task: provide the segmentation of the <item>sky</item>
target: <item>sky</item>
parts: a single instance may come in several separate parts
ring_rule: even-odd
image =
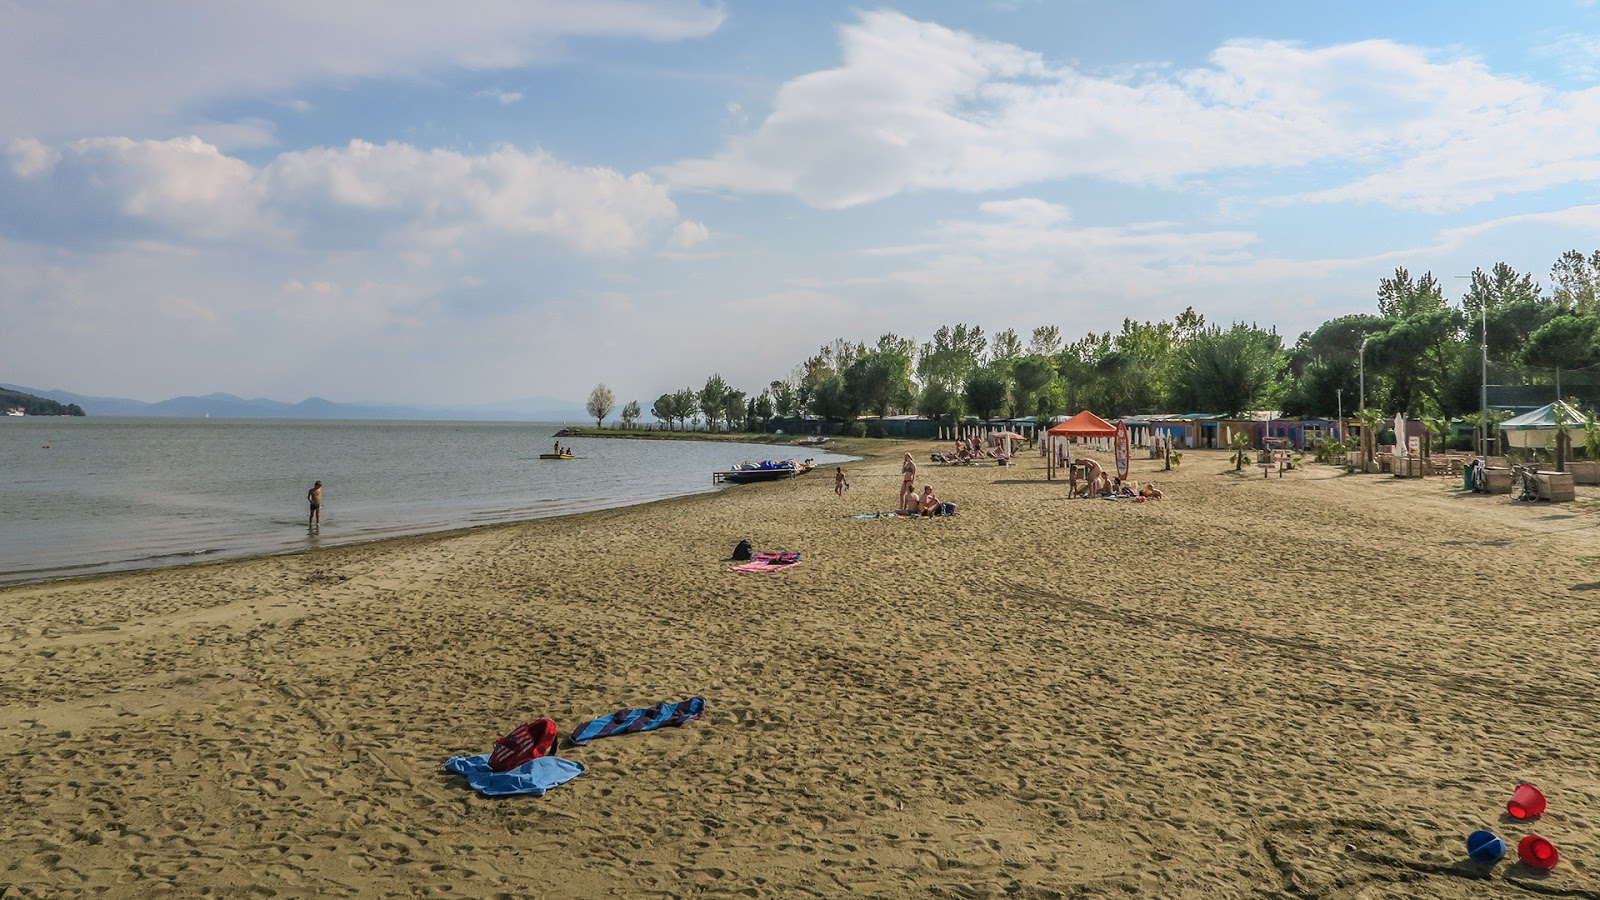
[[[1600,3],[1578,0],[1517,4],[1423,0],[1334,3],[1053,0],[932,0],[888,5],[687,0],[237,0],[3,0],[0,24],[0,381],[143,401],[216,391],[294,402],[312,395],[345,402],[496,403],[541,396],[579,403],[601,382],[623,403],[702,384],[712,372],[753,395],[837,337],[872,343],[885,332],[926,342],[940,325],[971,324],[990,332],[1055,324],[1068,339],[1196,310],[1214,325],[1251,321],[1293,340],[1331,317],[1375,311],[1378,282],[1399,267],[1434,273],[1457,300],[1471,271],[1503,261],[1544,283],[1562,251],[1600,249]]]

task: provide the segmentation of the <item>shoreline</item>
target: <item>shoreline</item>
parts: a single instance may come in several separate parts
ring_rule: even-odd
[[[267,551],[242,550],[235,553],[225,548],[201,551],[177,551],[145,558],[83,563],[49,569],[53,574],[14,578],[0,578],[0,592],[6,588],[125,575],[166,569],[213,565],[264,558],[296,556],[349,547],[438,535],[449,535],[502,526],[512,526],[550,519],[569,519],[607,511],[714,493],[726,488],[713,487],[702,490],[642,500],[629,500],[582,510],[470,525],[458,525],[436,530],[426,530],[375,537],[356,537],[346,540],[333,537],[323,546],[301,547]],[[839,446],[831,442],[824,447],[828,453],[859,455],[863,460],[888,451],[881,447]],[[722,441],[704,441],[708,443],[752,443],[741,435]],[[71,574],[77,569],[98,569],[102,571]],[[615,438],[630,438],[634,435],[604,435]],[[20,574],[27,570],[18,570],[9,574]]]
[[[1068,499],[1034,455],[1012,467],[927,465],[933,442],[906,442],[927,482],[959,508],[948,520],[859,519],[891,505],[899,484],[898,451],[845,466],[854,489],[836,498],[831,479],[795,479],[620,508],[257,558],[0,588],[0,737],[16,750],[0,760],[0,878],[9,898],[226,894],[261,888],[289,895],[474,897],[536,893],[549,884],[577,897],[619,894],[1112,896],[1415,895],[1461,899],[1520,886],[1513,864],[1461,876],[1465,835],[1486,826],[1511,841],[1534,828],[1560,846],[1563,862],[1540,886],[1571,893],[1600,892],[1600,786],[1590,750],[1600,739],[1592,541],[1600,532],[1593,489],[1577,504],[1524,504],[1462,492],[1447,480],[1348,475],[1317,465],[1276,478],[1224,473],[1226,451],[1188,451],[1176,472],[1136,458],[1133,477],[1165,489],[1168,499],[1144,504]],[[482,752],[518,723],[549,715],[565,733],[596,715],[694,696],[707,699],[703,720],[560,750],[588,771],[540,798],[481,798],[440,767],[448,756]],[[727,555],[740,538],[763,550],[801,550],[801,564],[776,574],[730,574]],[[1548,818],[1530,827],[1496,819],[1517,781],[1537,783],[1551,800]]]

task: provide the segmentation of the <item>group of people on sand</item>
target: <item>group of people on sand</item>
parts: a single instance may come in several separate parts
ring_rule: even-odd
[[[903,514],[940,515],[946,505],[937,496],[930,485],[925,484],[920,494],[916,491],[917,467],[911,453],[905,452],[902,465],[902,482],[897,510]]]
[[[981,438],[975,437],[960,438],[955,441],[954,448],[950,451],[934,455],[935,461],[946,463],[968,463],[982,459],[1009,460],[1007,456],[999,450],[986,450],[982,445]]]
[[[1125,480],[1119,475],[1108,475],[1096,460],[1086,458],[1074,461],[1069,468],[1069,491],[1071,495],[1093,498],[1103,498],[1160,500],[1165,494],[1149,482],[1141,489],[1136,489],[1133,483]],[[1083,469],[1083,477],[1080,483],[1079,468]]]

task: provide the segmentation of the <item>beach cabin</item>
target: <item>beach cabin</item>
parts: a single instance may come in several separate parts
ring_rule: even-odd
[[[1182,414],[1169,414],[1154,418],[1150,425],[1152,437],[1171,442],[1171,446],[1177,449],[1200,448],[1217,449],[1220,440],[1222,416],[1213,414],[1186,413]]]
[[[1153,421],[1157,416],[1145,414],[1125,416],[1116,421],[1125,425],[1128,430],[1130,446],[1134,448],[1144,448],[1150,446],[1152,433],[1151,426]]]
[[[1276,418],[1259,423],[1257,434],[1257,446],[1263,446],[1265,439],[1275,439],[1283,441],[1295,449],[1302,450],[1322,439],[1338,439],[1339,430],[1337,420],[1306,418]],[[1421,421],[1414,423],[1420,427]]]

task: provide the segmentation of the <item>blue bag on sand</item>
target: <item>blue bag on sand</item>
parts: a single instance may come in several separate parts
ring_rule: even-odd
[[[518,794],[541,796],[547,791],[584,773],[585,767],[579,762],[551,756],[537,758],[507,771],[497,772],[490,769],[488,753],[474,756],[457,756],[446,761],[445,768],[465,776],[468,784],[484,796],[498,796]]]

